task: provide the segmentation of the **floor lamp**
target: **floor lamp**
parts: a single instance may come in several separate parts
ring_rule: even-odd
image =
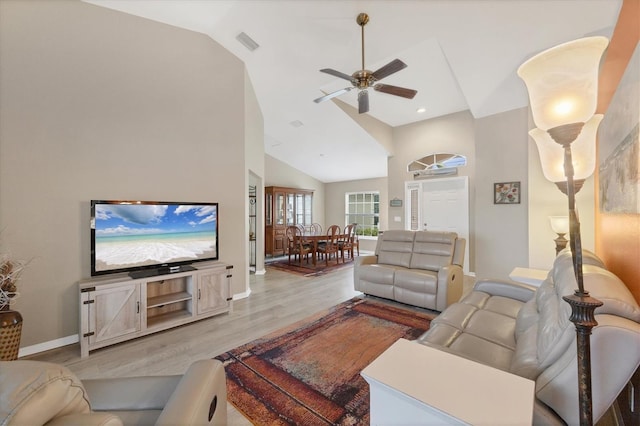
[[[562,250],[566,248],[568,241],[565,237],[566,234],[569,233],[569,216],[549,216],[551,227],[553,231],[557,234],[557,238],[554,239],[556,246],[556,255],[558,255]]]
[[[581,425],[592,425],[590,337],[592,328],[596,326],[594,310],[603,304],[584,290],[582,267],[582,253],[580,227],[575,202],[575,195],[586,178],[592,174],[595,168],[595,145],[597,129],[602,117],[594,114],[596,108],[599,64],[603,53],[608,44],[608,38],[596,36],[584,38],[559,45],[534,56],[519,67],[518,74],[524,81],[528,91],[533,119],[537,127],[530,133],[538,148],[545,177],[555,183],[568,198],[570,245],[575,276],[578,287],[574,294],[562,297],[572,308],[571,320],[576,326],[578,370],[578,393]],[[558,174],[561,169],[564,175]]]

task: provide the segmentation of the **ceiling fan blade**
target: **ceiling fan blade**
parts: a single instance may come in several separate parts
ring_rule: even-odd
[[[351,81],[353,80],[352,76],[332,69],[326,68],[325,69],[321,69],[320,72],[326,73],[346,80]]]
[[[417,92],[416,90],[400,87],[391,85],[379,84],[374,85],[374,90],[385,93],[406,98],[413,99]]]
[[[407,67],[405,63],[398,59],[396,59],[385,65],[371,74],[376,80],[380,80],[386,77]]]
[[[348,92],[353,89],[355,88],[353,87],[346,87],[348,88],[341,89],[334,92],[328,94],[319,98],[315,99],[314,100],[315,103],[320,103],[338,96]]]
[[[360,114],[365,113],[369,111],[369,99],[368,92],[367,90],[363,90],[359,92],[358,97],[358,110]]]

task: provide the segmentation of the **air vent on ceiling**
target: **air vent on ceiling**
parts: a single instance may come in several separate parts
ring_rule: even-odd
[[[248,49],[248,50],[253,52],[255,50],[259,47],[259,44],[256,42],[244,32],[240,32],[236,37],[236,39]]]

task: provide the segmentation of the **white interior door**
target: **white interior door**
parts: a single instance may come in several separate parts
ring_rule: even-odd
[[[469,274],[469,207],[468,176],[453,177],[420,181],[421,190],[417,212],[419,219],[420,229],[425,230],[457,232],[458,236],[466,240],[464,270],[465,274]],[[417,211],[414,206],[410,206],[411,200],[407,200],[407,210]],[[407,190],[411,186],[415,186],[416,182],[407,182]]]

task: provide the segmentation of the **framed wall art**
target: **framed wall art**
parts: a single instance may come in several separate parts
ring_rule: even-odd
[[[494,183],[494,204],[520,204],[521,192],[521,187],[520,182],[501,182],[499,183]]]

